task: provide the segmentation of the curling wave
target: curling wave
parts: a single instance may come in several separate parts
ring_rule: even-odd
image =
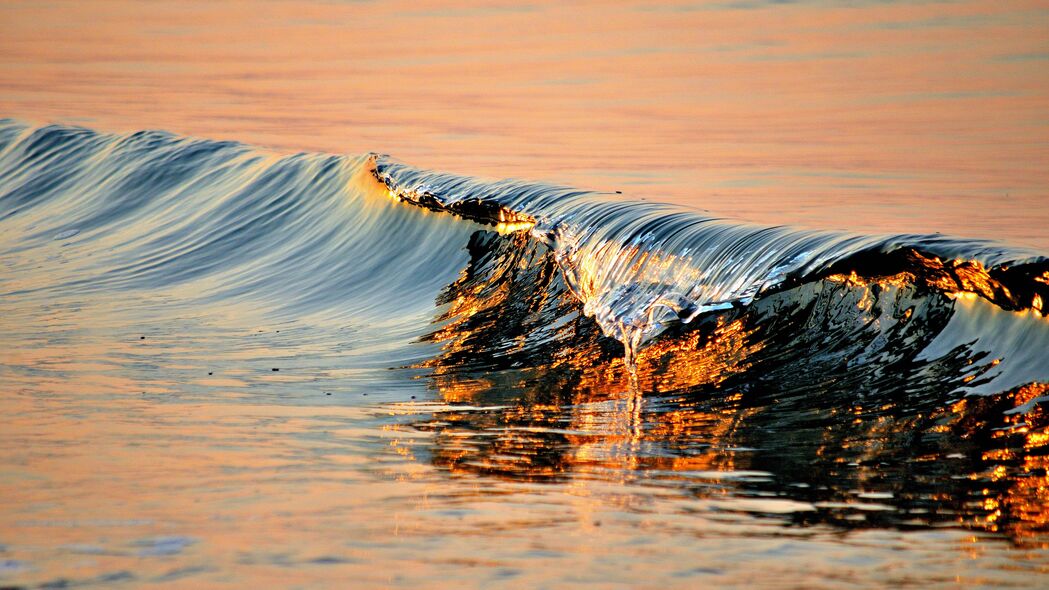
[[[908,273],[912,281],[950,293],[976,293],[1005,309],[1043,312],[1043,300],[1049,299],[1049,259],[1034,253],[982,240],[962,240],[936,235],[898,235],[874,236],[779,227],[766,227],[702,216],[693,211],[671,205],[625,201],[608,195],[516,181],[484,182],[464,177],[419,170],[380,156],[374,167],[374,174],[396,198],[431,209],[446,211],[506,229],[527,229],[533,237],[550,247],[571,289],[606,333],[622,341],[630,352],[662,332],[670,322],[689,322],[702,313],[750,303],[757,297],[809,281],[845,272],[871,278]]]
[[[881,462],[918,478],[900,480],[899,504],[885,520],[894,526],[963,516],[984,527],[1012,526],[1020,537],[1049,529],[1042,508],[1049,499],[1049,361],[1049,258],[1007,245],[935,235],[876,236],[753,225],[624,197],[516,181],[492,182],[421,170],[378,155],[272,154],[240,144],[186,138],[159,131],[116,135],[57,125],[37,128],[0,120],[0,311],[7,340],[35,352],[3,362],[7,386],[31,389],[65,358],[83,353],[83,343],[163,324],[198,343],[168,348],[172,359],[160,378],[138,352],[89,350],[92,363],[166,390],[215,394],[213,385],[189,385],[206,361],[245,376],[244,359],[268,364],[273,353],[335,389],[397,400],[405,379],[423,376],[441,403],[490,408],[484,411],[441,411],[411,426],[434,434],[429,460],[443,468],[525,479],[555,478],[574,470],[677,472],[731,459],[785,483],[739,481],[739,494],[776,494],[830,506],[813,518],[845,527],[856,521],[840,494],[866,475],[842,466]],[[748,460],[736,454],[777,447],[771,436],[794,437],[786,451]],[[966,479],[935,466],[960,454],[968,458]],[[260,324],[284,326],[280,339],[256,345]],[[255,394],[289,395],[279,382],[253,380]],[[817,462],[836,478],[833,486],[806,479]],[[994,489],[994,509],[967,499]]]

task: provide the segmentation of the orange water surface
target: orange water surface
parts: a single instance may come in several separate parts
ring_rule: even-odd
[[[91,587],[701,588],[706,587],[1038,587],[1049,579],[1046,436],[1015,421],[971,426],[964,402],[937,410],[930,431],[966,441],[999,429],[1028,437],[1000,461],[1026,473],[959,470],[961,481],[1001,483],[973,506],[944,497],[928,500],[958,510],[893,526],[877,524],[892,494],[879,488],[878,460],[907,441],[912,423],[844,407],[838,429],[820,440],[788,441],[806,461],[869,459],[846,502],[821,504],[737,491],[770,475],[751,467],[739,427],[761,411],[728,396],[717,403],[643,416],[620,362],[594,363],[574,399],[502,399],[531,377],[508,372],[473,380],[414,367],[403,380],[383,367],[356,365],[330,346],[344,327],[313,317],[279,325],[242,300],[194,314],[177,306],[193,294],[173,287],[150,301],[92,296],[0,302],[0,585],[82,584]],[[1045,0],[929,2],[864,1],[476,2],[390,1],[138,2],[102,1],[0,2],[0,115],[35,124],[66,123],[119,133],[147,129],[243,142],[280,152],[386,153],[417,166],[472,175],[534,179],[667,201],[769,224],[879,232],[938,232],[983,238],[1049,251],[1049,5]],[[643,376],[642,385],[715,383],[745,366],[749,350],[737,324],[727,324],[703,349],[650,351],[641,361],[676,360],[663,376]],[[48,282],[64,255],[55,244],[52,258],[12,259],[2,270],[5,288],[30,290]],[[1008,409],[1047,394],[1043,383],[1009,391]],[[454,325],[425,346],[452,354],[457,344]],[[670,458],[645,453],[646,445],[679,443],[688,451]],[[990,317],[1018,315],[980,302],[959,301]],[[465,314],[477,302],[464,295],[450,309]]]
[[[480,2],[457,6],[423,0],[404,2],[8,2],[0,5],[0,114],[36,122],[68,122],[113,131],[153,129],[247,142],[289,151],[386,152],[415,165],[477,175],[545,180],[681,203],[767,223],[876,231],[939,232],[998,239],[1049,249],[1049,8],[1044,1],[856,2],[735,0],[678,2]]]

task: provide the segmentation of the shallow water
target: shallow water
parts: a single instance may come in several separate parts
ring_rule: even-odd
[[[0,121],[0,532],[0,585],[118,587],[370,586],[659,587],[1043,587],[1049,580],[1049,269],[1045,191],[1046,68],[1038,68],[1046,11],[1037,5],[862,3],[841,9],[801,2],[752,10],[749,4],[666,7],[507,6],[444,13],[387,4],[144,5],[5,5],[0,23],[0,109],[18,118]],[[490,181],[432,171],[433,167],[557,182]]]

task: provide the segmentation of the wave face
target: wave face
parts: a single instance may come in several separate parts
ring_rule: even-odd
[[[512,224],[528,228],[532,236],[550,247],[573,293],[583,302],[586,314],[594,317],[605,333],[623,341],[629,352],[661,333],[669,323],[689,322],[703,313],[748,304],[767,293],[843,272],[878,278],[908,272],[910,281],[951,293],[966,292],[980,295],[1006,309],[1043,311],[1041,301],[1049,301],[1049,260],[1037,254],[978,240],[960,240],[937,235],[897,235],[875,236],[752,225],[702,216],[670,205],[613,200],[607,195],[512,181],[488,183],[468,178],[420,170],[383,158],[376,164],[374,174],[397,198],[436,210],[444,210],[484,222]]]
[[[779,495],[813,507],[791,517],[801,524],[908,527],[952,523],[1025,537],[1046,532],[1049,383],[1049,257],[1003,244],[935,235],[875,236],[755,225],[704,216],[689,209],[516,180],[492,182],[416,169],[381,155],[273,155],[240,144],[184,138],[161,132],[108,135],[62,125],[32,128],[7,120],[0,124],[0,296],[8,342],[35,352],[5,361],[7,385],[32,389],[101,364],[141,389],[204,398],[230,385],[196,381],[188,375],[207,366],[224,367],[257,397],[294,396],[287,383],[400,403],[421,377],[445,409],[401,426],[432,437],[424,460],[443,469],[490,477],[552,481],[578,474],[638,473],[693,494]],[[104,343],[139,334],[168,339],[165,364]],[[849,494],[874,480],[893,489],[875,518]],[[286,382],[264,381],[236,368],[277,363],[298,367]],[[697,485],[697,473],[738,470],[756,475]],[[94,384],[98,392],[124,388],[116,378]]]

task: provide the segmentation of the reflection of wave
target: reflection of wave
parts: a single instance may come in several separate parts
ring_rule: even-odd
[[[775,515],[795,524],[825,523],[848,528],[889,527],[916,528],[946,523],[1007,534],[1019,542],[1049,543],[1049,520],[1044,512],[1049,495],[1046,431],[1049,422],[1044,399],[1049,391],[1044,385],[1023,387],[1000,396],[968,398],[953,403],[859,402],[836,408],[825,407],[811,397],[791,399],[782,407],[777,398],[754,399],[741,391],[718,396],[688,395],[648,398],[642,407],[630,399],[597,400],[579,395],[572,401],[561,401],[551,392],[533,393],[505,409],[444,411],[415,426],[434,433],[433,463],[454,472],[538,481],[568,479],[623,479],[686,491],[701,499],[754,499],[762,502],[727,502],[725,509]],[[1022,418],[1005,412],[1030,404]]]
[[[36,129],[0,121],[0,297],[10,326],[60,321],[49,310],[113,301],[97,329],[122,334],[131,325],[183,325],[258,313],[269,324],[299,324],[281,337],[283,359],[326,356],[325,369],[369,387],[396,381],[373,373],[394,366],[423,366],[442,400],[500,408],[440,412],[416,425],[434,433],[432,461],[451,470],[542,481],[577,474],[610,480],[632,478],[691,491],[700,496],[791,500],[796,523],[824,522],[850,526],[921,526],[952,521],[1025,538],[1046,531],[1049,337],[1043,302],[1049,295],[1049,260],[1002,246],[935,236],[876,237],[755,226],[701,217],[688,210],[518,182],[489,183],[412,169],[384,158],[305,154],[277,158],[235,143],[194,140],[153,131],[115,137],[58,125]],[[60,358],[78,345],[12,329],[7,338],[40,345],[24,358]],[[28,388],[40,375],[28,362],[16,369]],[[209,356],[185,344],[187,356]],[[400,199],[441,213],[397,204]]]

